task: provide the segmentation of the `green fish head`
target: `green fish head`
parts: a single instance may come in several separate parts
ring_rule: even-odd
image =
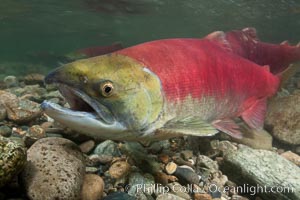
[[[96,137],[114,139],[111,133],[115,134],[117,138],[122,137],[115,133],[130,132],[134,134],[143,132],[149,128],[159,117],[163,107],[163,100],[160,81],[158,77],[140,63],[129,57],[116,54],[111,54],[87,59],[79,60],[65,65],[51,72],[45,79],[46,84],[57,84],[60,91],[70,105],[70,109],[60,107],[49,102],[44,102],[42,106],[47,114],[58,121],[74,129]]]

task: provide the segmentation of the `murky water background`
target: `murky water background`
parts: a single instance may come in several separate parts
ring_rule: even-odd
[[[61,56],[78,49],[91,46],[108,45],[120,41],[125,47],[146,41],[163,38],[180,37],[201,37],[215,30],[225,30],[237,29],[250,26],[256,27],[261,39],[270,42],[280,42],[287,39],[292,43],[300,41],[300,1],[294,0],[209,0],[116,0],[36,0],[0,0],[0,63],[1,77],[8,75],[16,75],[35,72],[45,73],[59,64]]]

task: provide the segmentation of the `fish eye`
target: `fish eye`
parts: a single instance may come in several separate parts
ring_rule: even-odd
[[[107,97],[111,96],[113,93],[114,89],[113,84],[109,81],[106,82],[102,84],[101,85],[101,92],[102,96]]]

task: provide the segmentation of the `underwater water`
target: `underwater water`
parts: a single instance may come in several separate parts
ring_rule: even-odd
[[[300,22],[300,0],[0,0],[0,199],[38,200],[45,199],[103,200],[118,199],[131,199],[262,200],[300,200]],[[80,58],[79,50],[87,48],[113,45],[127,47],[148,41],[169,38],[201,38],[217,30],[226,31],[226,40],[171,40],[154,43],[155,54],[146,54],[138,47],[124,50],[114,54],[75,62],[47,75],[53,69]],[[255,27],[260,43],[253,35],[254,31],[245,27]],[[225,42],[233,47],[230,52]],[[165,44],[175,48],[162,48]],[[154,47],[146,44],[145,49]],[[141,68],[140,60],[145,61]]]
[[[296,0],[257,0],[253,1],[241,0],[188,0],[184,1],[176,0],[76,0],[69,1],[49,0],[40,1],[36,0],[1,0],[0,7],[0,62],[1,76],[11,74],[15,75],[32,72],[46,73],[50,69],[58,66],[62,56],[75,50],[92,46],[110,45],[115,42],[119,42],[126,46],[156,39],[178,37],[202,37],[211,32],[218,30],[225,31],[247,27],[255,27],[258,31],[259,36],[263,41],[272,42],[280,42],[287,39],[292,43],[298,42],[300,33],[300,2]]]

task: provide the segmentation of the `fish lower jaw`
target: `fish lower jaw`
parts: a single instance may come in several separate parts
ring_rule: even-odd
[[[122,138],[122,133],[126,132],[127,128],[120,123],[116,121],[110,124],[108,124],[103,121],[95,114],[87,112],[77,111],[72,110],[51,102],[45,101],[41,105],[41,107],[47,115],[62,124],[68,127],[73,130],[77,131],[91,137],[102,139],[107,139]]]

